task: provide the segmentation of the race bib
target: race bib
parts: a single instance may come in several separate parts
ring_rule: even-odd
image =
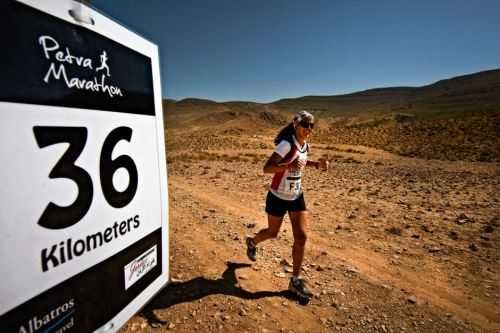
[[[289,194],[296,195],[300,193],[301,189],[301,177],[300,172],[293,172],[295,173],[291,173],[286,177],[285,184],[285,191]]]

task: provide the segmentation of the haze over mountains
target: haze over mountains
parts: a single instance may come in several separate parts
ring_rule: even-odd
[[[211,128],[212,133],[221,133],[221,128],[235,132],[249,131],[258,133],[266,129],[275,129],[289,121],[292,113],[302,109],[312,112],[318,119],[319,125],[314,137],[318,142],[334,144],[353,144],[379,148],[402,155],[433,159],[500,162],[500,68],[441,80],[429,85],[418,87],[399,87],[377,88],[343,95],[325,96],[307,96],[296,98],[285,98],[269,103],[259,103],[242,101],[218,102],[203,99],[189,98],[178,101],[168,100],[164,101],[164,108],[169,116],[176,118],[174,128],[190,127],[194,126],[206,130]]]

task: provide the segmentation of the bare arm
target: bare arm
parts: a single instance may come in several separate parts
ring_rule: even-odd
[[[317,160],[319,161],[309,160],[308,159],[306,166],[314,167],[317,169],[321,168],[324,172],[325,171],[328,169],[329,165],[329,161],[323,158],[321,158]]]
[[[311,167],[315,167],[317,170],[319,167],[319,161],[309,160],[307,160],[307,162],[306,166]]]
[[[282,158],[278,153],[274,152],[273,153],[267,161],[263,168],[263,172],[266,173],[275,173],[284,171],[289,170],[299,170],[301,166],[301,163],[298,158],[296,159],[292,162],[288,164],[282,164],[278,163],[282,160]]]

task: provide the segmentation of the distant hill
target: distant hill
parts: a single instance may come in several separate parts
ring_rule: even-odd
[[[344,95],[328,96],[307,96],[289,99],[281,99],[271,104],[283,110],[302,109],[310,109],[319,111],[323,114],[336,115],[357,114],[369,112],[374,113],[408,112],[418,116],[430,116],[434,113],[442,114],[444,112],[469,112],[497,110],[500,103],[500,69],[496,69],[447,79],[423,87],[400,87],[378,88]]]
[[[164,100],[167,127],[182,130],[194,129],[202,134],[209,132],[215,135],[264,133],[266,130],[273,131],[290,120],[291,114],[303,109],[310,111],[317,117],[319,126],[315,131],[315,139],[321,142],[363,145],[380,148],[403,155],[434,159],[459,160],[500,161],[500,68],[438,81],[432,84],[420,87],[398,87],[376,88],[349,94],[329,96],[305,96],[298,98],[284,98],[271,103],[260,103],[240,101],[225,102],[221,103],[209,100],[190,98],[178,101]]]
[[[305,109],[315,111],[324,116],[344,116],[353,114],[374,113],[388,113],[396,111],[403,111],[413,113],[426,113],[428,117],[433,113],[454,112],[468,112],[497,110],[500,100],[500,69],[495,69],[438,81],[432,84],[420,87],[399,87],[377,88],[343,95],[323,96],[305,96],[297,98],[285,98],[266,104],[251,102],[216,102],[209,100],[190,98],[179,101],[166,101],[166,111],[185,110],[203,110],[207,108],[220,110],[251,109],[255,110],[266,106],[283,111],[294,112],[301,109]]]

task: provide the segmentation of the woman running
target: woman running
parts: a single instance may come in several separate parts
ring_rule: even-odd
[[[265,240],[276,237],[282,224],[285,213],[287,212],[291,221],[294,239],[292,252],[293,262],[293,274],[289,284],[289,290],[302,297],[310,298],[312,294],[305,281],[301,276],[301,267],[304,255],[304,250],[307,237],[306,228],[307,218],[305,201],[301,185],[301,179],[305,166],[311,166],[327,171],[329,162],[321,158],[317,161],[308,160],[309,145],[306,141],[310,136],[314,126],[314,116],[306,111],[300,111],[294,118],[292,122],[280,131],[274,141],[276,145],[275,149],[263,168],[264,173],[274,173],[271,185],[267,194],[265,211],[268,215],[268,227],[259,231],[253,238],[246,238],[247,254],[250,260],[256,261],[257,245]]]

